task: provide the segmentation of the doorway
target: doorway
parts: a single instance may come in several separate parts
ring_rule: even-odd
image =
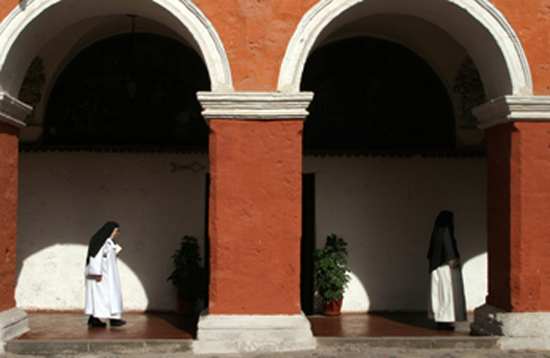
[[[300,280],[301,304],[302,310],[306,315],[310,315],[314,314],[314,278],[313,267],[314,269],[313,253],[315,249],[315,179],[314,174],[303,174],[302,179],[302,228],[301,251],[301,276]]]

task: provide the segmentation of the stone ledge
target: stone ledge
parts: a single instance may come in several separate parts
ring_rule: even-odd
[[[110,354],[125,355],[148,354],[166,354],[191,352],[192,340],[14,340],[6,342],[5,349],[6,353],[21,355],[68,355],[91,354]]]
[[[193,352],[200,354],[237,354],[251,352],[282,352],[311,350],[316,348],[316,340],[313,336],[310,323],[304,315],[201,315],[198,325],[197,339],[193,344]]]
[[[372,337],[350,338],[317,338],[319,350],[336,349],[356,349],[361,350],[365,348],[388,348],[411,349],[493,349],[498,347],[498,337],[487,337],[457,336],[455,337]]]
[[[472,333],[480,335],[489,335],[500,336],[499,342],[501,349],[550,349],[550,312],[508,312],[487,304],[475,309],[475,314],[474,321],[471,326]]]
[[[261,120],[273,121],[274,120],[303,120],[308,116],[307,108],[313,98],[313,93],[309,92],[290,93],[268,92],[244,92],[226,93],[198,92],[197,97],[203,108],[202,114],[207,122],[212,119]]]
[[[0,312],[0,341],[4,341],[12,339],[21,335],[29,331],[27,313],[21,309],[17,308],[13,308],[6,311]]]
[[[0,121],[11,125],[20,128],[24,127],[25,125],[24,121],[29,113],[32,111],[32,107],[11,96],[5,92],[0,92]]]

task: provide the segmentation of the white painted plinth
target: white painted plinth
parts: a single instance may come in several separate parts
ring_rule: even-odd
[[[15,338],[29,331],[27,313],[21,309],[17,308],[13,308],[6,311],[0,312],[0,342]],[[0,353],[4,352],[3,351],[3,343],[0,347]]]
[[[193,352],[199,354],[231,354],[251,352],[277,352],[310,350],[316,348],[316,340],[313,336],[310,323],[303,314],[299,315],[211,315],[205,314],[200,317],[198,324],[197,340],[193,344]]]
[[[507,312],[487,304],[476,309],[474,321],[471,326],[472,333],[480,335],[496,335],[501,336],[499,343],[501,349],[550,349],[550,312]]]

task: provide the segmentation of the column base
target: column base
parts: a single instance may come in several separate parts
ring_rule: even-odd
[[[17,337],[29,331],[27,313],[19,308],[13,308],[5,311],[0,312],[0,342],[4,343],[3,342]],[[3,343],[0,347],[0,353],[4,352],[3,351]]]
[[[198,323],[197,340],[193,342],[193,352],[199,354],[236,354],[250,352],[281,352],[311,350],[316,348],[316,340],[313,336],[310,323],[303,314],[299,315],[207,315],[201,315]]]
[[[474,321],[471,325],[472,334],[479,335],[497,335],[502,337],[499,340],[499,345],[501,349],[550,349],[550,312],[508,312],[487,304],[475,309],[475,314]]]

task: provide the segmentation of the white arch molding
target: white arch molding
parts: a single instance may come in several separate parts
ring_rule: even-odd
[[[288,46],[281,66],[277,90],[283,92],[299,92],[302,73],[309,54],[321,41],[326,32],[334,31],[340,26],[352,21],[374,15],[385,14],[408,15],[420,18],[432,23],[450,34],[466,49],[480,71],[488,98],[493,98],[508,95],[531,95],[533,91],[530,69],[521,44],[513,29],[500,12],[486,0],[418,0],[413,2],[406,0],[386,0],[382,2],[373,0],[322,0],[308,11],[299,24]]]
[[[190,42],[203,58],[210,77],[212,92],[234,92],[229,63],[221,40],[213,26],[203,13],[189,0],[102,0],[95,2],[76,0],[29,0],[21,3],[13,9],[0,25],[0,62],[0,92],[10,93],[15,98],[30,61],[42,47],[63,30],[85,19],[109,15],[124,15],[130,13],[156,21],[167,26]]]

